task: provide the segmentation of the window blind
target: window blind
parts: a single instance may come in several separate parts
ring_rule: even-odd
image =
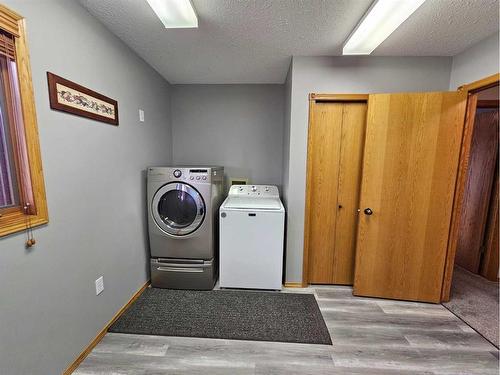
[[[0,56],[0,84],[5,97],[5,106],[4,123],[9,124],[11,138],[12,152],[17,168],[17,176],[19,198],[19,202],[22,207],[26,206],[25,211],[31,214],[36,214],[36,210],[31,182],[30,170],[28,156],[25,131],[23,122],[16,63],[15,61],[4,56]]]
[[[8,58],[8,59],[15,60],[15,44],[14,37],[8,34],[1,32],[0,33],[0,55],[2,55]]]
[[[16,37],[20,36],[21,27],[20,22],[23,18],[18,14],[4,6],[5,5],[0,4],[0,29],[5,30],[9,34]]]
[[[7,125],[4,120],[3,114],[0,110],[0,208],[7,207],[16,204],[14,191],[12,169],[13,169],[11,164],[13,161],[10,157],[8,148]]]

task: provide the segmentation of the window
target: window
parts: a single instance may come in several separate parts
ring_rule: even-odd
[[[14,155],[12,142],[11,131],[6,114],[6,108],[8,104],[6,101],[6,94],[4,90],[3,81],[0,90],[0,208],[6,208],[17,205],[19,201],[18,197],[17,182],[15,174]],[[6,58],[4,56],[0,56],[1,65],[4,66]]]
[[[33,226],[48,223],[48,218],[39,146],[38,135],[28,51],[26,44],[24,19],[19,15],[0,4],[0,237],[25,229],[27,222]]]

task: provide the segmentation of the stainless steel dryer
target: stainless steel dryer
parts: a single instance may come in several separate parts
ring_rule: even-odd
[[[223,198],[223,167],[190,167],[148,167],[147,195],[149,236],[151,257],[151,282],[153,287],[159,287],[177,289],[195,289],[204,290],[213,289],[217,276],[218,230],[218,210]]]

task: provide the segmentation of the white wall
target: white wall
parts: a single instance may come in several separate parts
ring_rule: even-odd
[[[306,171],[308,119],[308,93],[361,93],[447,90],[449,86],[451,58],[445,57],[371,57],[294,57],[292,63],[292,80],[291,111],[288,174],[288,181],[283,184],[288,187],[287,201],[287,227],[286,282],[297,282],[302,280],[302,267]]]
[[[172,95],[173,158],[176,164],[223,165],[227,176],[250,178],[250,183],[281,185],[282,179],[284,96],[283,85],[174,85]]]
[[[169,114],[169,86],[163,79],[74,1],[60,0],[15,1],[7,0],[5,4],[26,17],[42,156],[46,186],[50,224],[35,230],[36,246],[28,251],[24,248],[25,234],[21,233],[0,239],[0,375],[59,375],[148,278],[146,266],[148,254],[145,226],[145,181],[142,172],[148,165],[168,164],[171,160],[171,136]],[[46,77],[47,70],[119,100],[120,125],[116,127],[60,112],[50,110]],[[105,291],[99,296],[95,296],[94,279],[104,274]],[[138,107],[145,110],[145,123],[138,123]]]
[[[499,72],[500,71],[499,62],[499,33],[494,34],[459,54],[453,57],[449,89],[456,90],[460,85],[467,84]]]

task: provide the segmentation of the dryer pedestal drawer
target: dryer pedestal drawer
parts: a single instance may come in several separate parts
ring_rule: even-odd
[[[180,259],[176,259],[173,263],[163,259],[160,260],[152,258],[150,262],[151,270],[151,284],[153,287],[174,289],[210,290],[211,290],[215,284],[216,278],[214,260],[204,261],[196,263],[191,260],[187,260],[183,263]]]

